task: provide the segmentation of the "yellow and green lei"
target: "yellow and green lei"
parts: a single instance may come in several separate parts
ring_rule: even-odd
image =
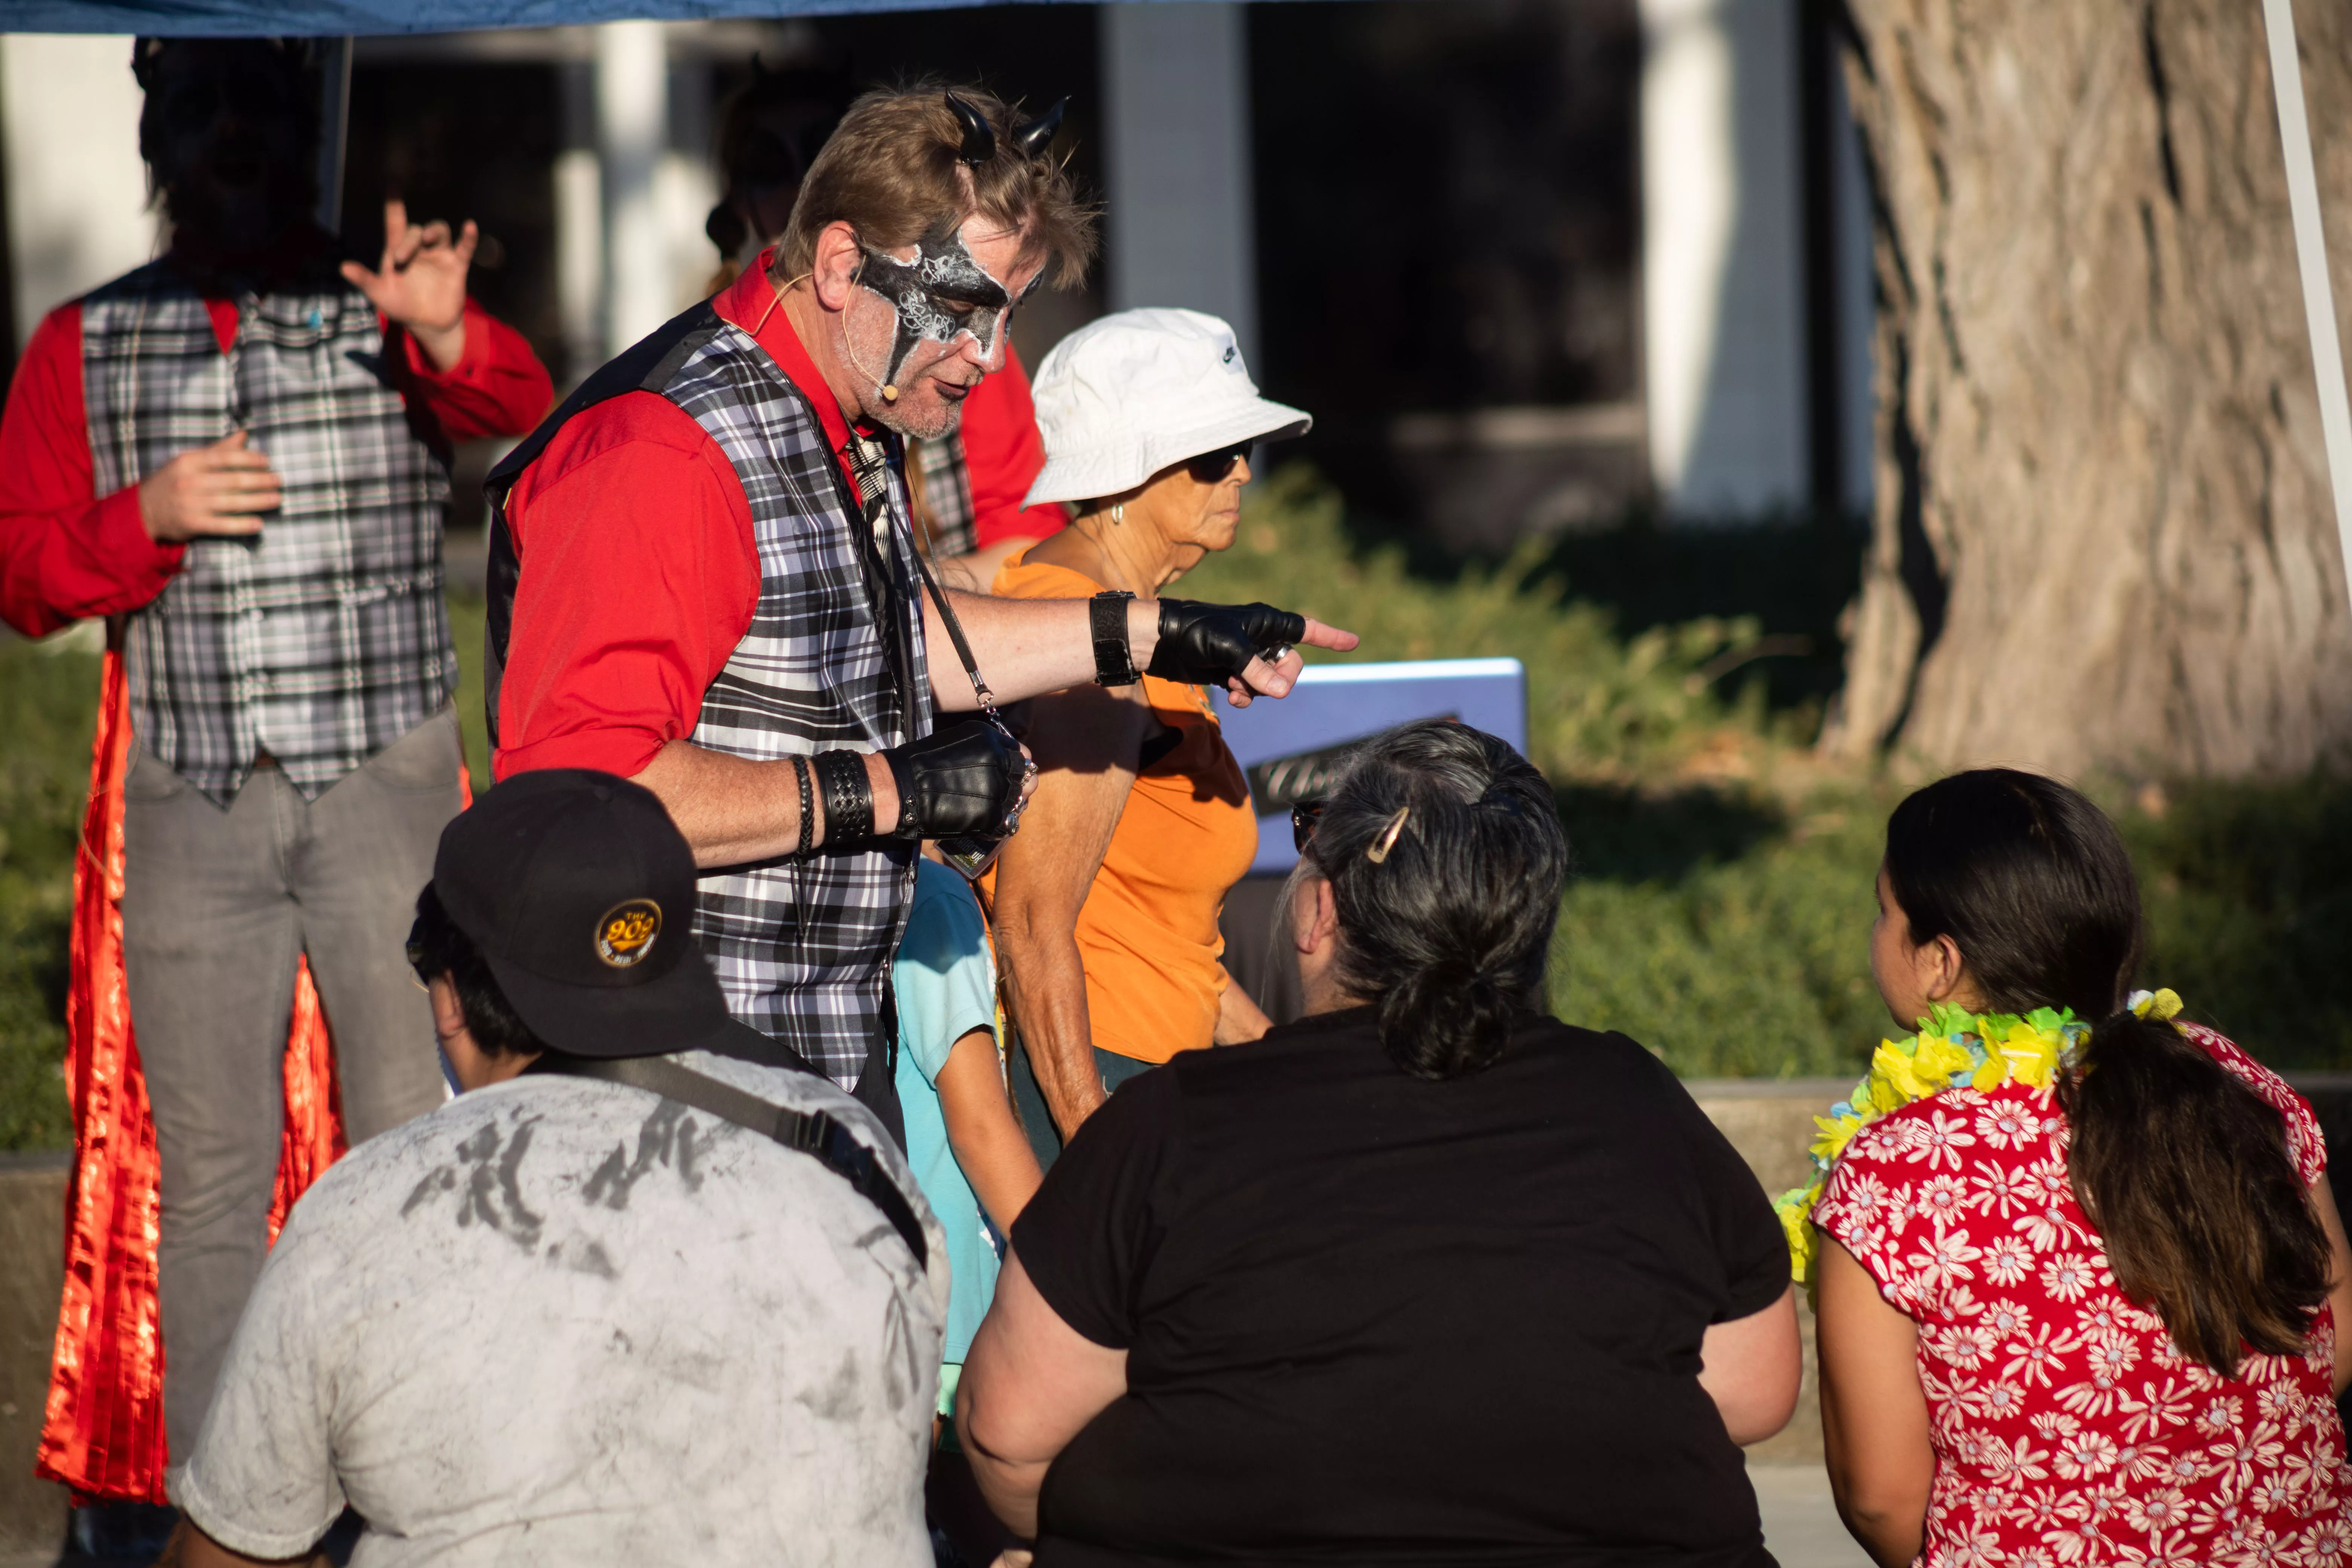
[[[1939,1003],[1921,1020],[1918,1033],[1901,1040],[1882,1040],[1867,1071],[1848,1098],[1814,1121],[1820,1131],[1809,1148],[1815,1175],[1808,1184],[1782,1194],[1774,1204],[1790,1250],[1792,1279],[1811,1289],[1819,1240],[1811,1215],[1838,1156],[1859,1129],[1901,1107],[1960,1084],[1985,1091],[2013,1081],[2048,1091],[2059,1069],[2093,1027],[2068,1009],[2038,1008],[2022,1016],[1976,1014]],[[2169,989],[2135,994],[2131,1008],[2141,1016],[2170,1021],[2181,1009],[2181,999]]]

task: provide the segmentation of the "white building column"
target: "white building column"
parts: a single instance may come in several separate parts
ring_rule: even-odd
[[[1244,7],[1229,0],[1159,0],[1099,6],[1108,242],[1108,291],[1110,309],[1177,305],[1216,314],[1233,325],[1246,357],[1255,359],[1257,310]]]
[[[138,153],[137,125],[144,98],[131,72],[131,37],[13,34],[0,38],[0,149],[5,152],[14,315],[19,350],[44,315],[58,305],[153,258],[157,222],[149,208],[144,165]]]
[[[1639,0],[1643,36],[1641,116],[1643,173],[1644,367],[1654,482],[1669,514],[1728,518],[1807,504],[1810,464],[1798,0]]]
[[[668,262],[670,247],[663,229],[656,181],[667,141],[667,64],[663,26],[652,20],[608,23],[596,27],[594,95],[604,240],[604,327],[606,353],[619,353],[674,315]]]

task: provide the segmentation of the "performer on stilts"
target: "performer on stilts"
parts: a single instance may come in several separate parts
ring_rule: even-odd
[[[105,689],[77,891],[67,1068],[78,1128],[64,1298],[38,1469],[86,1497],[163,1501],[165,1464],[192,1448],[222,1355],[284,1209],[335,1152],[436,1105],[443,1096],[427,1003],[407,976],[402,940],[441,830],[466,795],[442,559],[451,441],[527,430],[551,402],[550,379],[524,342],[466,297],[476,226],[412,226],[394,202],[378,267],[349,262],[317,221],[318,90],[305,47],[272,42],[139,39],[132,66],[146,94],[140,144],[172,226],[165,256],[50,313],[28,343],[0,424],[0,617],[28,636],[108,616]]]

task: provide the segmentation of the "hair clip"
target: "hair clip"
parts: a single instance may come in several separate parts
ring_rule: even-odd
[[[1366,850],[1366,858],[1374,865],[1383,864],[1389,857],[1408,817],[1410,809],[1408,805],[1399,809],[1388,821],[1383,832],[1376,844]]]

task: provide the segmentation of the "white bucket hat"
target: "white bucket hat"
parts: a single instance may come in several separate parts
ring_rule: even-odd
[[[1101,318],[1064,338],[1044,360],[1034,379],[1032,393],[1047,459],[1023,505],[1088,500],[1126,492],[1171,464],[1254,439],[1304,434],[1313,423],[1306,412],[1265,399],[1248,374],[1232,329],[1217,317],[1189,310],[1156,308],[1126,310]]]

